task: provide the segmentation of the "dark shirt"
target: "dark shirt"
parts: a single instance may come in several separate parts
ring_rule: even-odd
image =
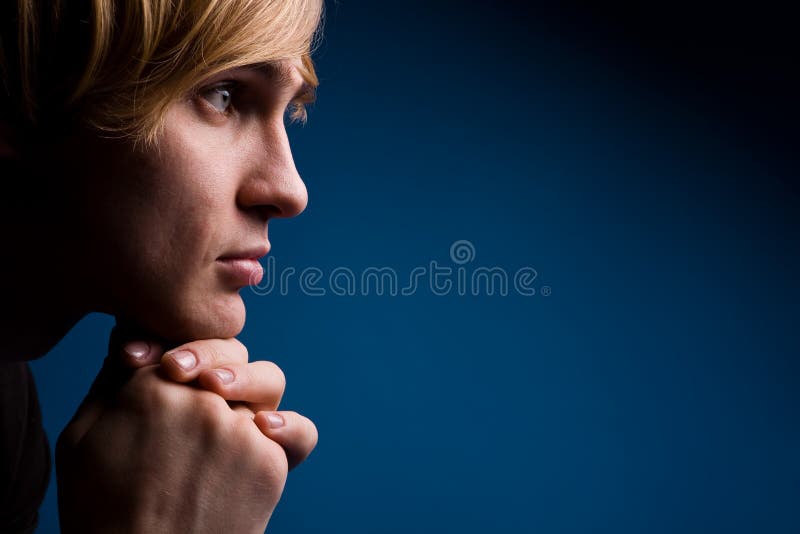
[[[48,485],[50,468],[50,456],[48,442],[42,425],[40,408],[33,377],[26,362],[0,362],[0,534],[34,533],[38,519],[38,510]]]

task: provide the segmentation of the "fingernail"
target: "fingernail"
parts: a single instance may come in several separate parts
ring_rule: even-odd
[[[213,371],[219,379],[223,384],[229,384],[233,382],[234,378],[234,374],[229,370],[220,368]]]
[[[273,429],[283,427],[285,424],[284,418],[280,415],[276,413],[271,413],[266,416],[268,421],[269,427]]]
[[[127,354],[136,359],[141,359],[147,355],[150,351],[150,347],[149,343],[141,341],[133,341],[126,344],[123,349]]]
[[[197,364],[197,360],[195,356],[191,351],[181,350],[176,352],[170,353],[170,354],[178,365],[185,371],[189,371],[193,369]]]

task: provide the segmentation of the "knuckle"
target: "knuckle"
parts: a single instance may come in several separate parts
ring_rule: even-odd
[[[226,403],[217,395],[209,392],[199,391],[197,396],[192,401],[192,410],[194,413],[194,419],[205,435],[210,437],[217,441],[223,440],[231,433],[230,428],[228,414],[229,410]],[[231,439],[234,443],[238,436],[231,436]]]
[[[135,371],[130,379],[120,392],[120,399],[124,404],[137,407],[145,410],[150,409],[157,409],[169,401],[167,392],[163,382],[159,377],[157,377],[151,368],[144,368]]]
[[[314,449],[318,443],[319,435],[318,430],[315,424],[309,418],[303,417],[306,422],[307,430],[309,436],[309,440],[310,450]]]
[[[269,375],[271,380],[275,382],[279,386],[281,390],[285,389],[287,380],[284,372],[278,365],[273,362],[269,361],[261,361],[259,366],[263,367],[265,373]]]
[[[318,442],[318,429],[312,420],[305,416],[293,411],[289,412],[286,412],[289,420],[296,422],[299,428],[299,431],[304,438],[304,443],[309,452],[314,448]]]
[[[195,398],[191,399],[194,407],[202,417],[217,419],[222,419],[222,416],[230,410],[226,402],[218,395],[214,393],[205,391],[197,391]]]
[[[281,445],[265,437],[255,429],[252,418],[242,414],[238,414],[227,428],[225,439],[229,440],[230,450],[237,450],[241,457],[247,458],[249,466],[248,471],[260,485],[274,489],[281,488],[287,479],[289,463],[286,453]]]
[[[261,449],[257,469],[261,478],[271,481],[281,483],[285,482],[288,475],[288,461],[285,450],[278,444],[270,440],[266,439],[262,441],[264,445]]]
[[[232,338],[228,341],[231,343],[233,350],[235,354],[239,355],[243,362],[249,361],[249,352],[246,346],[242,342],[235,338]]]
[[[230,439],[232,445],[238,449],[245,449],[244,454],[251,454],[246,450],[251,448],[252,436],[252,430],[248,427],[253,425],[252,421],[244,413],[236,413],[231,425],[227,427],[227,438]]]

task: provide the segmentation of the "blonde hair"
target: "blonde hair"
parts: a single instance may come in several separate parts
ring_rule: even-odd
[[[293,102],[292,119],[306,120],[305,104],[311,100],[318,81],[310,56],[316,43],[323,7],[323,0],[100,0],[66,1],[17,0],[17,28],[4,27],[1,31],[6,34],[16,29],[16,44],[6,35],[0,34],[0,70],[11,106],[33,124],[51,120],[53,115],[67,115],[92,128],[111,135],[130,136],[137,142],[154,143],[163,125],[164,116],[170,104],[190,92],[199,82],[227,69],[249,65],[301,59],[300,72],[311,91]],[[9,49],[15,51],[20,63],[15,67]]]

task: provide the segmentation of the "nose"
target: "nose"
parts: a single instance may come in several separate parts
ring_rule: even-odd
[[[264,219],[274,217],[288,218],[296,216],[303,212],[307,205],[308,195],[306,187],[296,168],[285,128],[281,122],[280,127],[274,127],[265,132],[258,147],[254,147],[253,165],[249,170],[245,181],[240,188],[236,199],[242,209],[258,212],[259,216]]]

